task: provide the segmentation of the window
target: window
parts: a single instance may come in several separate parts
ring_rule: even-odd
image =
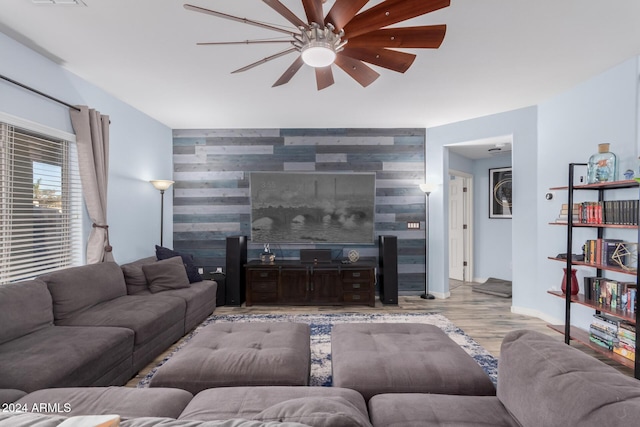
[[[81,261],[82,236],[82,199],[75,141],[70,138],[60,138],[55,135],[58,131],[47,133],[0,121],[0,271],[0,285],[75,265],[79,265]]]

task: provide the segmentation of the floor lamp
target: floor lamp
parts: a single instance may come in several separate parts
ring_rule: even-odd
[[[435,299],[435,297],[429,293],[429,197],[431,192],[435,190],[435,186],[429,183],[420,184],[420,189],[424,192],[426,197],[425,218],[425,292],[421,296],[421,298],[426,299]]]
[[[170,188],[174,181],[168,180],[151,180],[150,182],[156,189],[160,191],[161,195],[161,212],[160,219],[161,223],[160,228],[160,246],[163,246],[163,225],[164,221],[163,217],[164,209],[164,191]]]

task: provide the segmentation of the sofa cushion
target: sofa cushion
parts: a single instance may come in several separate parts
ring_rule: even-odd
[[[300,399],[315,399],[322,400],[328,398],[335,398],[344,405],[342,409],[349,412],[352,417],[359,420],[368,420],[368,414],[365,401],[359,393],[353,390],[335,387],[266,386],[257,386],[253,387],[236,387],[214,388],[204,390],[197,394],[187,406],[179,418],[185,420],[211,420],[244,418],[249,419],[258,419],[262,412],[271,408],[275,411],[294,413],[296,407],[301,408],[303,401],[294,402],[287,410],[286,406],[278,406],[284,402]],[[274,414],[264,412],[265,420]]]
[[[53,313],[51,296],[45,283],[37,279],[0,286],[0,332],[0,344],[7,342],[43,328],[53,325]]]
[[[126,295],[103,303],[83,311],[72,317],[59,321],[58,324],[66,326],[111,326],[127,328],[135,332],[135,347],[157,337],[177,323],[183,323],[186,304],[183,300],[173,297],[157,297]]]
[[[186,254],[174,251],[170,249],[156,245],[156,255],[158,260],[162,260],[178,256],[182,258],[188,278],[191,283],[202,281],[202,278],[198,272],[197,268],[194,263],[193,256],[190,254]]]
[[[622,374],[615,369],[553,337],[538,332],[521,330],[511,332],[504,337],[500,353],[497,395],[505,407],[523,425],[570,426],[635,425],[640,417],[640,381]]]
[[[118,376],[117,372],[110,378],[105,374],[115,370],[125,369],[132,371],[133,331],[125,328],[66,327],[60,326],[51,326],[0,345],[0,388],[15,388],[29,392],[40,389],[54,387],[108,385],[100,382],[108,381]],[[130,376],[134,372],[127,372]]]
[[[126,420],[121,423],[119,427],[310,427],[299,423],[289,422],[281,422],[277,421],[269,422],[241,419],[230,419],[209,421],[176,420],[164,418],[138,418]]]
[[[174,257],[158,261],[152,264],[143,265],[142,269],[149,285],[149,290],[153,293],[160,292],[166,290],[177,289],[189,287],[190,282],[185,270],[181,257]]]
[[[508,412],[500,402],[496,396],[475,396],[453,395],[418,393],[392,393],[373,396],[368,402],[369,416],[374,427],[409,426],[419,427],[424,426],[488,427],[516,427],[520,425]]]
[[[346,426],[355,427],[372,427],[368,418],[359,413],[357,409],[348,401],[339,397],[328,397],[324,398],[310,397],[303,397],[288,400],[271,406],[253,417],[255,420],[266,421],[280,421],[297,422],[316,427],[342,427]]]
[[[164,296],[170,296],[183,299],[186,303],[185,325],[184,332],[186,333],[201,323],[208,316],[212,314],[216,306],[217,282],[206,280],[202,280],[204,281],[192,283],[189,287],[164,291],[153,295]]]
[[[67,418],[63,416],[56,416],[34,413],[18,413],[4,412],[0,411],[0,426],[15,427],[57,427],[67,420]]]
[[[149,291],[148,290],[148,283],[145,275],[142,269],[142,265],[151,264],[157,262],[157,258],[154,256],[151,257],[143,258],[132,262],[120,265],[124,275],[128,294],[133,295]]]
[[[52,388],[35,391],[20,399],[17,403],[29,406],[44,402],[52,405],[48,406],[54,411],[48,413],[57,413],[56,409],[63,407],[65,416],[118,414],[122,419],[141,417],[160,417],[177,418],[193,397],[189,392],[183,390],[158,388],[152,389],[142,389],[123,387],[72,387],[68,388]]]
[[[4,389],[0,388],[0,405],[4,405],[8,403],[14,402],[27,394],[24,391],[15,389]],[[0,411],[5,407],[0,407]]]
[[[40,277],[47,285],[52,296],[54,316],[56,321],[70,318],[77,313],[100,303],[125,295],[127,291],[123,273],[120,267],[113,261],[76,267],[68,268],[45,275]]]

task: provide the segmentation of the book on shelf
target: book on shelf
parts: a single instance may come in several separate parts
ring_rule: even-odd
[[[630,351],[625,348],[619,347],[615,347],[611,350],[615,353],[628,359],[632,361],[635,361],[635,351]]]
[[[633,263],[633,258],[631,255],[631,251],[636,249],[637,244],[632,242],[626,242],[620,239],[591,239],[586,241],[582,247],[584,262],[596,265],[602,265],[632,270],[636,267]]]
[[[634,313],[637,306],[637,294],[636,283],[630,282],[618,281],[601,277],[593,276],[584,278],[585,288],[585,298],[597,304],[609,307],[612,309],[618,309],[627,313]],[[633,300],[633,304],[629,303]]]
[[[640,200],[609,200],[611,201],[588,202],[584,202],[577,204],[579,207],[576,214],[575,203],[573,212],[574,222],[577,214],[577,222],[588,224],[628,225],[638,225],[638,218],[640,207]],[[561,210],[561,215],[568,216],[568,207],[563,206]]]
[[[601,347],[605,348],[609,350],[613,350],[614,346],[591,334],[590,334],[589,338],[591,342],[592,342],[596,344]]]

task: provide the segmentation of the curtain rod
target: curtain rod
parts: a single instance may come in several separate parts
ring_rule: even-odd
[[[5,76],[0,74],[0,78],[13,84],[35,93],[46,98],[63,105],[73,109],[77,111],[82,111],[77,107],[67,103],[33,88],[32,88]]]

